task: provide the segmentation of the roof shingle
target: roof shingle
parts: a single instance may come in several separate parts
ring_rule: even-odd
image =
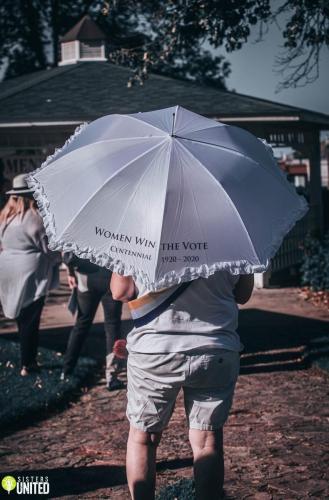
[[[188,81],[152,74],[143,86],[126,87],[130,74],[130,69],[105,62],[84,62],[42,71],[9,80],[0,84],[0,123],[67,121],[90,121],[107,114],[116,113],[131,113],[168,107],[178,104],[202,115],[224,119],[230,117],[270,117],[270,118],[295,116],[300,120],[323,126],[329,126],[328,115],[249,96],[200,85]]]
[[[97,24],[87,15],[86,15],[75,25],[62,37],[60,39],[61,42],[68,42],[76,40],[84,41],[89,40],[104,40],[107,38],[105,34]]]

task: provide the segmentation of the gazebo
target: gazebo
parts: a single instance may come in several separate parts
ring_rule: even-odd
[[[301,254],[299,242],[308,230],[321,234],[323,230],[323,216],[321,195],[320,146],[320,131],[329,129],[329,116],[319,113],[241,94],[155,74],[151,74],[143,86],[136,85],[128,88],[127,83],[132,72],[127,68],[112,64],[105,60],[104,38],[100,30],[90,18],[86,17],[62,39],[62,63],[56,68],[37,72],[5,81],[0,84],[0,192],[5,189],[9,179],[19,173],[31,171],[39,166],[41,161],[57,147],[61,146],[79,124],[93,120],[103,115],[113,113],[131,113],[167,107],[178,104],[203,115],[244,128],[261,138],[265,138],[272,146],[290,146],[310,161],[310,172],[309,195],[310,211],[306,219],[299,222],[288,236],[272,263],[272,272],[299,264]],[[258,285],[266,284],[266,276],[262,276]]]

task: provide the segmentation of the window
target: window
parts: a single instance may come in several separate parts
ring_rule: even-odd
[[[102,48],[103,44],[101,41],[91,41],[87,42],[80,42],[80,58],[89,58],[91,59],[96,58],[100,58],[104,57],[103,54]]]
[[[61,44],[62,50],[62,61],[74,60],[77,58],[76,55],[76,48],[75,41],[71,41],[73,42],[69,42],[63,43]]]
[[[306,187],[306,176],[304,175],[295,175],[294,178],[294,183],[296,187]]]

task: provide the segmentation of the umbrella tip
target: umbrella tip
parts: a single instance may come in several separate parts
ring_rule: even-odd
[[[173,112],[172,115],[173,115],[172,124],[172,129],[171,134],[172,138],[174,136],[174,132],[175,118],[175,112]]]

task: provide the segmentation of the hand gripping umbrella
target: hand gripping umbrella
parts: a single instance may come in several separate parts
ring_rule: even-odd
[[[42,166],[28,177],[28,184],[33,190],[45,224],[50,246],[53,250],[71,251],[81,257],[125,275],[131,275],[140,280],[152,291],[201,277],[206,277],[223,268],[234,274],[245,274],[265,271],[286,234],[307,211],[307,204],[304,198],[298,195],[274,159],[270,147],[245,130],[214,121],[177,106],[171,108],[128,115],[108,115],[80,128],[66,143],[63,148],[47,159]]]

